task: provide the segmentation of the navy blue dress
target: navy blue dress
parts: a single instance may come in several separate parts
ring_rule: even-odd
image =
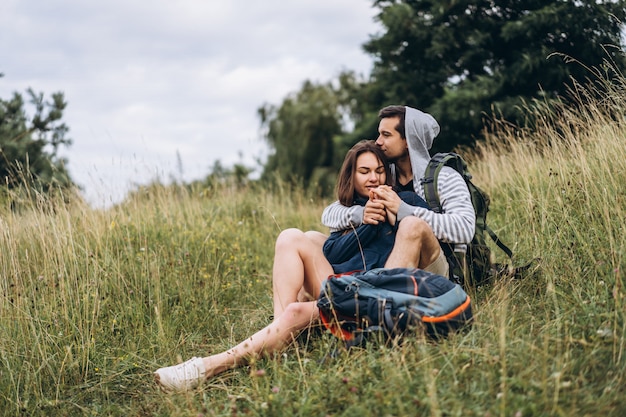
[[[363,224],[353,229],[331,233],[323,246],[323,253],[331,264],[335,274],[359,270],[363,271],[375,268],[382,268],[390,254],[394,244],[398,222],[392,227],[387,221],[376,225]],[[427,204],[416,192],[402,191],[397,194],[403,201],[412,206],[428,208]],[[359,198],[353,203],[364,206],[368,199]]]

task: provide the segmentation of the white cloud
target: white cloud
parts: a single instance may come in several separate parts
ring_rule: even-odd
[[[217,158],[227,165],[240,161],[240,153],[248,164],[267,150],[258,136],[259,121],[255,111],[265,103],[279,104],[286,94],[297,90],[305,79],[327,82],[345,68],[367,74],[371,60],[361,50],[361,46],[376,29],[370,2],[363,0],[302,0],[297,2],[236,0],[228,1],[178,0],[85,2],[81,0],[4,0],[0,8],[0,56],[6,57],[0,69],[6,76],[0,80],[0,97],[5,98],[14,91],[23,92],[29,87],[47,94],[62,90],[69,104],[64,117],[74,143],[66,153],[73,178],[84,186],[89,200],[95,203],[119,200],[133,182],[146,182],[158,175],[163,178],[178,174],[177,153],[181,156],[186,180],[204,177]]]

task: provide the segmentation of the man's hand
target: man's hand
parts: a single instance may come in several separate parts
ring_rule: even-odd
[[[387,217],[385,207],[383,203],[377,199],[377,195],[371,190],[369,194],[369,199],[365,205],[363,217],[363,224],[367,224],[376,225],[380,223],[385,221]]]

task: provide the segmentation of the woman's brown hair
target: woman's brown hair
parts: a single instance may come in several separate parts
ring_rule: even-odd
[[[339,202],[345,206],[353,206],[355,198],[354,174],[356,170],[357,159],[361,154],[369,152],[373,153],[385,168],[386,180],[385,184],[389,185],[391,180],[390,168],[383,151],[377,146],[373,140],[362,140],[357,143],[347,152],[337,179],[336,192]]]

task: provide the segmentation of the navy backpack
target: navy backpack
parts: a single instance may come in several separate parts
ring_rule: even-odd
[[[365,272],[358,271],[333,275],[324,281],[317,303],[323,325],[350,347],[362,343],[364,335],[373,331],[381,332],[387,338],[391,339],[401,335],[408,330],[424,331],[430,337],[444,337],[472,322],[471,300],[461,286],[445,277],[419,269],[401,268],[378,268]]]

